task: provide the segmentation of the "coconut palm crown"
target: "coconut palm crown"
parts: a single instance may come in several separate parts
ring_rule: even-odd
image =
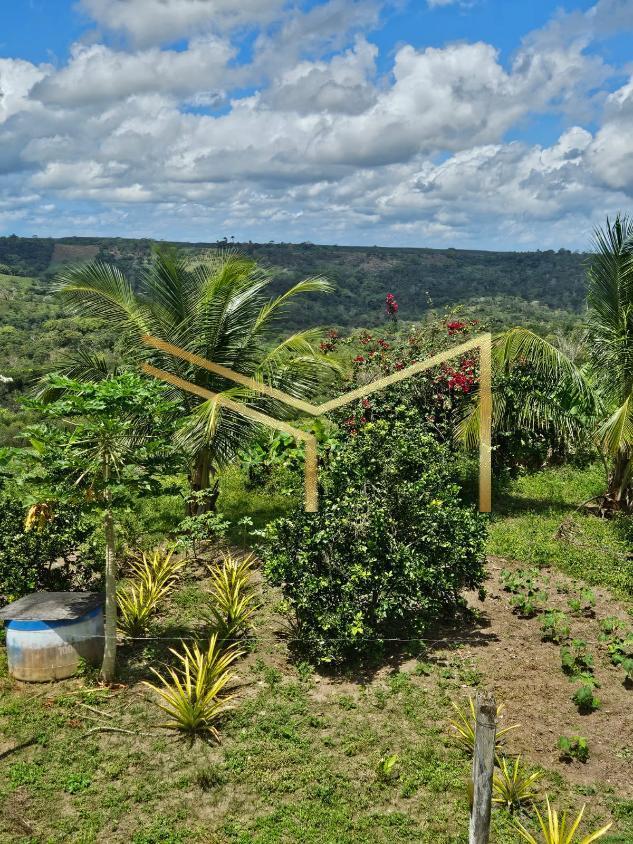
[[[121,333],[130,364],[145,361],[208,390],[227,396],[283,418],[289,415],[287,407],[237,385],[213,373],[147,346],[142,339],[148,334],[298,397],[312,395],[326,372],[334,365],[318,351],[319,329],[298,331],[279,342],[279,318],[291,303],[303,294],[332,291],[331,285],[319,276],[301,281],[280,296],[272,297],[267,293],[272,278],[254,262],[230,250],[194,260],[171,249],[161,247],[141,274],[135,288],[116,266],[101,262],[62,270],[56,285],[76,313],[102,318]],[[187,415],[176,437],[190,459],[192,492],[209,489],[214,473],[231,459],[252,431],[252,422],[210,400],[203,402],[188,393],[180,394]],[[87,355],[72,362],[74,376],[92,380],[104,376],[103,366],[91,367],[91,357]]]

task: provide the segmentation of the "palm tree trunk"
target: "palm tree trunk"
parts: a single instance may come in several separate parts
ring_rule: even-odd
[[[609,476],[608,487],[606,495],[612,509],[630,511],[633,506],[633,491],[631,487],[631,458],[627,453],[620,451],[614,459]]]
[[[191,495],[187,502],[187,515],[192,516],[199,515],[206,512],[215,512],[219,492],[219,479],[214,478],[215,474],[208,449],[204,449],[196,455],[190,475],[190,490],[192,494],[206,492],[205,496]]]

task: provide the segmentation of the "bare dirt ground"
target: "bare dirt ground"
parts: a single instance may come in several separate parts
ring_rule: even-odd
[[[549,769],[557,770],[572,782],[589,786],[599,782],[610,785],[622,796],[633,796],[633,691],[624,685],[622,670],[610,664],[604,643],[599,642],[599,621],[609,616],[618,616],[631,626],[630,608],[612,597],[606,589],[593,589],[596,600],[593,618],[569,616],[572,637],[582,639],[588,644],[595,661],[595,675],[601,686],[596,693],[603,704],[600,709],[588,715],[580,715],[571,697],[579,684],[566,676],[561,669],[560,646],[541,639],[540,618],[520,619],[509,607],[509,594],[503,590],[499,578],[502,568],[521,568],[518,564],[492,557],[489,561],[486,601],[480,604],[476,595],[469,595],[469,604],[481,612],[485,639],[465,644],[459,653],[472,657],[485,678],[484,685],[495,693],[497,700],[506,702],[506,723],[522,722],[523,728],[508,734],[508,748]],[[569,612],[565,587],[573,590],[578,584],[556,571],[542,569],[541,574],[548,594],[547,607]],[[560,761],[556,745],[561,734],[583,736],[589,741],[590,755],[586,763]]]

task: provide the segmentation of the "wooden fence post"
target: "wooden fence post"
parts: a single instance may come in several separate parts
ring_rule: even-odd
[[[469,836],[469,844],[488,844],[489,840],[491,811],[492,787],[495,759],[496,719],[496,702],[491,694],[478,694],[476,701],[475,741],[472,772],[473,778],[473,802],[470,819]]]

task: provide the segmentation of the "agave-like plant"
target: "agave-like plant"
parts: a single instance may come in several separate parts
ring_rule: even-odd
[[[169,649],[181,664],[175,669],[169,668],[167,678],[154,669],[151,670],[161,682],[160,686],[144,681],[146,685],[160,696],[159,708],[169,716],[169,720],[160,726],[191,735],[210,735],[219,741],[219,734],[216,726],[218,718],[232,707],[231,700],[235,696],[224,691],[234,676],[229,667],[243,654],[235,648],[223,650],[215,633],[210,639],[207,651],[201,651],[196,642],[191,649],[183,642],[183,653]]]
[[[557,811],[550,806],[549,797],[546,796],[547,810],[547,823],[535,807],[535,811],[543,838],[537,839],[519,822],[515,820],[515,827],[525,841],[529,844],[590,844],[605,835],[612,825],[610,823],[599,829],[582,837],[576,836],[585,810],[584,805],[575,820],[568,827],[566,811],[559,819]]]
[[[146,631],[150,618],[156,610],[158,604],[169,590],[165,587],[159,591],[149,587],[143,582],[129,582],[117,589],[117,600],[118,612],[117,619],[119,631],[129,637],[136,637]]]
[[[210,591],[212,600],[210,611],[213,623],[221,639],[236,638],[244,634],[251,624],[251,619],[257,608],[256,594],[252,585],[254,558],[252,554],[239,560],[227,553],[218,567],[209,567],[211,575]]]
[[[150,618],[160,603],[172,590],[176,584],[181,570],[186,562],[185,558],[179,559],[174,556],[174,548],[165,551],[156,548],[150,555],[144,552],[133,559],[131,566],[132,578],[117,590],[118,618],[118,625],[121,632],[133,638],[146,630]]]
[[[498,336],[493,340],[493,368],[496,375],[510,372],[515,367],[527,364],[542,382],[551,385],[550,389],[524,393],[517,417],[510,418],[504,395],[497,390],[493,399],[493,426],[502,431],[512,424],[534,430],[550,429],[567,439],[590,434],[605,463],[607,478],[602,504],[603,509],[631,511],[633,507],[633,218],[618,215],[613,223],[607,219],[606,226],[595,230],[594,249],[588,271],[586,336],[579,363],[560,348],[527,329],[516,327]],[[473,405],[461,422],[457,433],[465,443],[473,445],[478,438],[478,411]]]
[[[474,699],[469,696],[469,706],[466,712],[452,700],[451,704],[457,715],[457,720],[449,722],[456,732],[455,737],[458,745],[465,751],[471,755],[474,753],[475,739],[476,712]],[[519,724],[514,724],[497,731],[495,742],[496,749],[500,749],[502,745],[504,736],[510,731],[519,727]],[[498,720],[502,715],[506,705],[502,703],[497,706],[496,716]]]
[[[527,773],[522,767],[520,761],[521,757],[519,755],[512,764],[506,758],[496,759],[501,773],[493,776],[493,802],[502,805],[511,813],[525,804],[533,802],[536,796],[533,786],[543,776],[542,772]]]

